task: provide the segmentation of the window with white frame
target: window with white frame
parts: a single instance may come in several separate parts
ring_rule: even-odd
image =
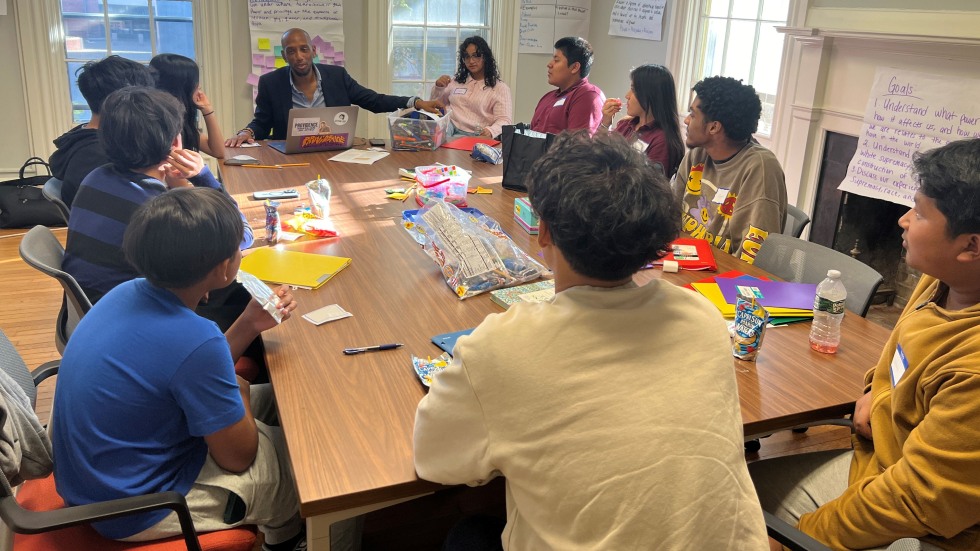
[[[392,93],[398,95],[427,97],[434,82],[443,74],[454,75],[457,67],[457,54],[459,45],[466,37],[478,35],[490,42],[491,0],[391,0],[391,52],[393,68],[392,81]]]
[[[771,131],[782,56],[783,36],[775,27],[786,25],[789,11],[789,0],[702,0],[700,14],[700,67],[696,72],[697,80],[710,76],[721,75],[740,79],[754,87],[762,101],[762,113],[759,123],[758,134],[769,135]]]
[[[111,54],[146,63],[157,53],[177,53],[195,59],[194,21],[192,0],[61,0],[61,17],[64,33],[65,60],[70,86],[73,120],[77,123],[88,121],[92,114],[77,87],[75,72],[87,61],[101,59]]]

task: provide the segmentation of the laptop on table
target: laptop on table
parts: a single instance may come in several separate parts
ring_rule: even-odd
[[[287,127],[287,135],[285,141],[269,141],[268,145],[286,154],[348,149],[352,146],[356,127],[358,111],[358,106],[342,106],[340,107],[305,108],[294,108],[290,110]]]

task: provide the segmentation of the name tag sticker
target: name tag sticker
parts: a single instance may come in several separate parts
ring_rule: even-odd
[[[900,344],[896,346],[896,350],[890,365],[892,387],[894,388],[898,383],[908,368],[908,362]]]
[[[567,98],[563,97],[554,103],[553,107],[558,107],[563,106]]]
[[[722,189],[718,189],[713,198],[711,202],[720,204],[724,203],[727,198],[729,191],[728,189]]]
[[[455,88],[453,92],[454,95],[461,95],[466,93],[468,89],[464,88]]]

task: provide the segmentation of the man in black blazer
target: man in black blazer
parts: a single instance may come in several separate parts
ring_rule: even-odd
[[[376,113],[389,112],[409,107],[437,113],[443,106],[440,102],[424,100],[416,96],[410,97],[380,94],[357,83],[343,67],[313,63],[317,51],[308,34],[304,29],[294,28],[286,31],[281,38],[282,56],[288,65],[260,77],[253,120],[235,136],[226,141],[226,146],[233,147],[265,138],[286,139],[289,110],[295,108],[348,106],[352,104]]]

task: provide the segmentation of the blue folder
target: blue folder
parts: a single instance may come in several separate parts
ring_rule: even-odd
[[[453,349],[458,338],[462,336],[470,334],[475,328],[471,328],[463,330],[439,335],[432,337],[432,342],[451,355],[453,354]]]

